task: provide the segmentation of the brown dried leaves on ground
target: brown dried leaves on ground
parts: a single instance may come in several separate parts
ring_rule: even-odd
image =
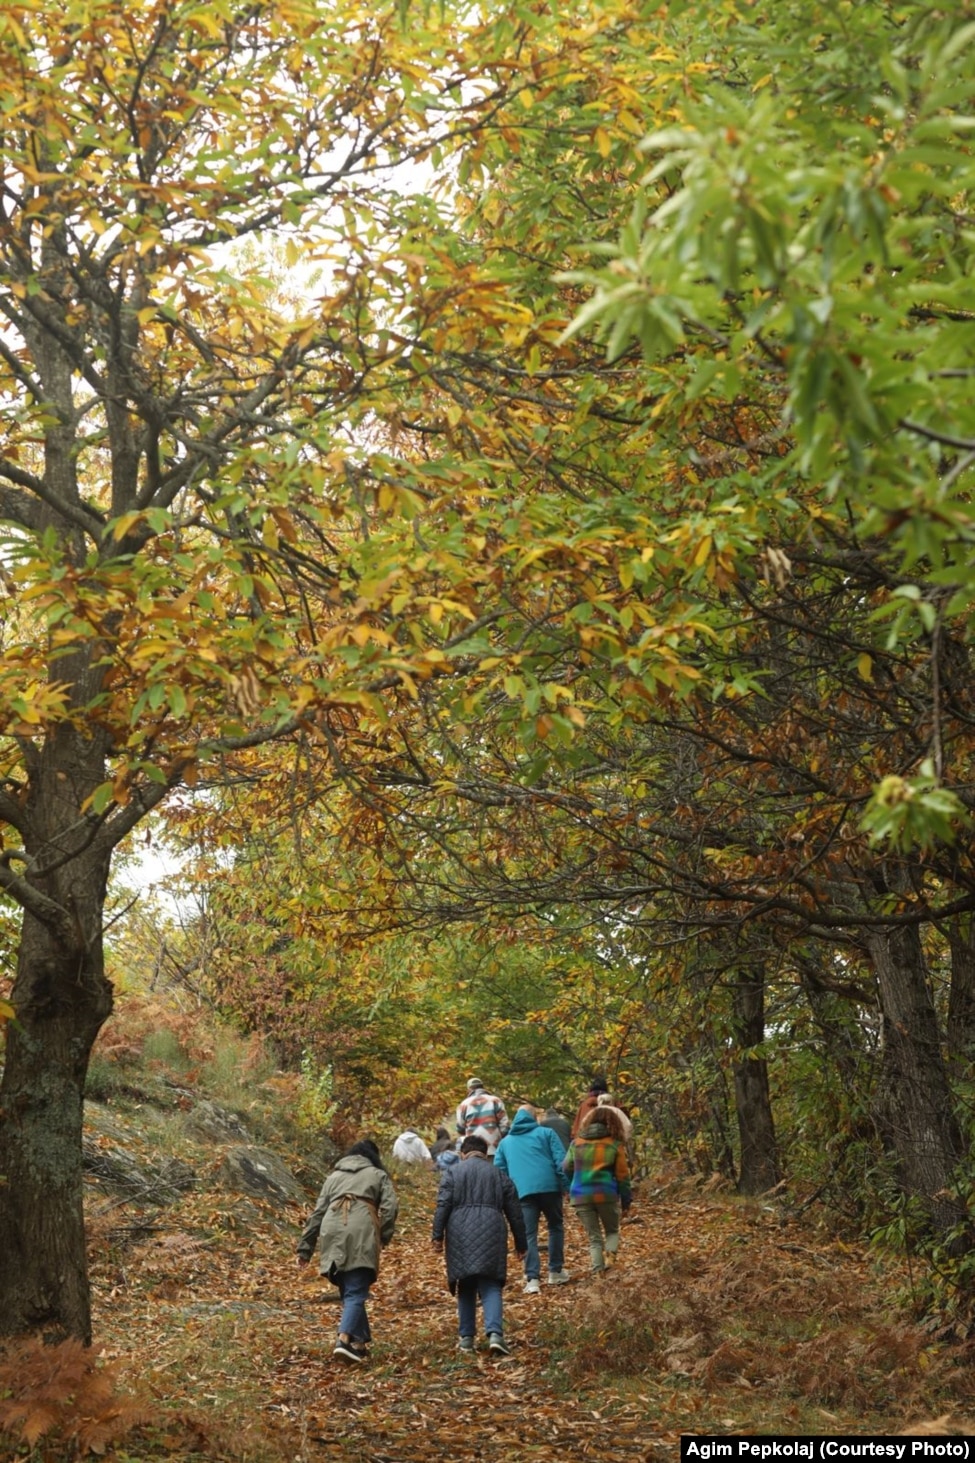
[[[309,1269],[297,1270],[293,1250],[304,1214],[286,1218],[259,1204],[199,1193],[185,1198],[160,1231],[103,1233],[93,1258],[98,1336],[126,1382],[149,1387],[159,1422],[126,1457],[214,1463],[438,1463],[592,1460],[615,1463],[676,1458],[680,1432],[892,1433],[934,1418],[943,1429],[963,1432],[975,1406],[968,1358],[936,1344],[895,1309],[891,1295],[903,1277],[879,1266],[859,1247],[824,1238],[786,1218],[777,1203],[745,1202],[685,1185],[644,1183],[624,1232],[620,1265],[605,1281],[590,1278],[581,1228],[567,1209],[567,1260],[573,1283],[524,1297],[514,1258],[504,1300],[510,1359],[457,1351],[455,1309],[428,1238],[436,1178],[420,1172],[401,1180],[402,1221],[370,1303],[375,1345],[367,1366],[346,1365],[331,1356],[338,1316],[334,1290]]]

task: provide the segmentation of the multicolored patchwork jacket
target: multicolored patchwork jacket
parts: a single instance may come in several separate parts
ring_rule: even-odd
[[[457,1132],[465,1137],[477,1134],[485,1139],[492,1155],[501,1138],[508,1132],[510,1124],[504,1105],[500,1099],[478,1088],[458,1106],[456,1117]]]
[[[630,1172],[624,1145],[610,1137],[607,1126],[596,1119],[591,1119],[567,1151],[563,1166],[571,1178],[570,1199],[573,1204],[594,1203],[598,1204],[619,1200],[622,1210],[629,1209],[631,1198]]]

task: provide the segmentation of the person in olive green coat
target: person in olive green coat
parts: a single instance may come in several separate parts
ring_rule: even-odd
[[[383,1166],[377,1146],[369,1139],[355,1143],[338,1162],[325,1180],[315,1208],[302,1233],[297,1248],[298,1265],[307,1265],[318,1242],[321,1275],[326,1275],[338,1288],[343,1305],[334,1355],[350,1362],[363,1363],[372,1334],[365,1304],[379,1271],[380,1253],[393,1236],[399,1203],[391,1180]]]

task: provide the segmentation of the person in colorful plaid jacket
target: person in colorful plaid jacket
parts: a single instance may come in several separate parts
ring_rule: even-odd
[[[624,1133],[616,1113],[604,1106],[594,1110],[566,1153],[563,1166],[570,1179],[570,1201],[587,1235],[593,1274],[602,1275],[616,1263],[620,1242],[620,1220],[630,1207],[632,1196]]]
[[[463,1138],[476,1135],[484,1138],[487,1143],[489,1156],[493,1157],[494,1152],[501,1138],[509,1131],[510,1123],[503,1102],[497,1097],[487,1092],[482,1081],[476,1077],[471,1077],[467,1084],[467,1096],[458,1106],[456,1116],[456,1131]]]

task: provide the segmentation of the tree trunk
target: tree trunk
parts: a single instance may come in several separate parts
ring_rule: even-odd
[[[952,920],[947,928],[951,958],[951,970],[947,1022],[947,1043],[949,1059],[961,1076],[966,1076],[975,1056],[975,922],[971,915],[963,915]]]
[[[91,1047],[111,1005],[110,987],[101,977],[97,961],[50,949],[36,960],[27,947],[21,957],[21,970],[32,966],[26,984],[46,994],[24,1004],[20,977],[14,992],[17,1022],[8,1029],[6,1059],[0,1093],[0,1171],[3,1187],[0,1203],[0,1333],[13,1334],[40,1330],[48,1341],[74,1335],[90,1345],[91,1323],[82,1199],[82,1113],[84,1084]],[[39,941],[25,934],[24,946],[35,948]]]
[[[764,1058],[745,1055],[734,1067],[735,1096],[740,1140],[740,1171],[738,1185],[739,1192],[750,1195],[761,1193],[775,1187],[781,1179],[769,1088],[767,1064]],[[764,977],[760,971],[738,972],[734,989],[734,1016],[736,1044],[747,1051],[759,1046],[764,1040]]]
[[[90,1052],[99,1030],[112,1009],[112,988],[104,973],[102,927],[110,851],[100,846],[78,810],[103,773],[102,753],[92,742],[62,730],[36,759],[24,821],[30,893],[47,901],[48,910],[25,909],[12,1002],[17,1016],[8,1026],[0,1096],[0,1334],[39,1332],[49,1341],[74,1336],[90,1344],[91,1324],[83,1211],[82,1138],[83,1094]]]
[[[730,1100],[726,1079],[726,1073],[720,1068],[716,1054],[710,1053],[710,1059],[714,1072],[713,1078],[707,1083],[706,1096],[708,1114],[707,1129],[709,1136],[709,1144],[715,1167],[722,1176],[733,1183],[737,1183],[738,1178],[729,1121]]]
[[[964,1148],[948,1080],[937,1017],[928,984],[919,933],[915,927],[888,927],[868,936],[867,943],[878,981],[883,1017],[883,1071],[893,1139],[905,1192],[919,1199],[934,1231],[944,1234],[964,1219],[964,1207],[946,1195]]]

